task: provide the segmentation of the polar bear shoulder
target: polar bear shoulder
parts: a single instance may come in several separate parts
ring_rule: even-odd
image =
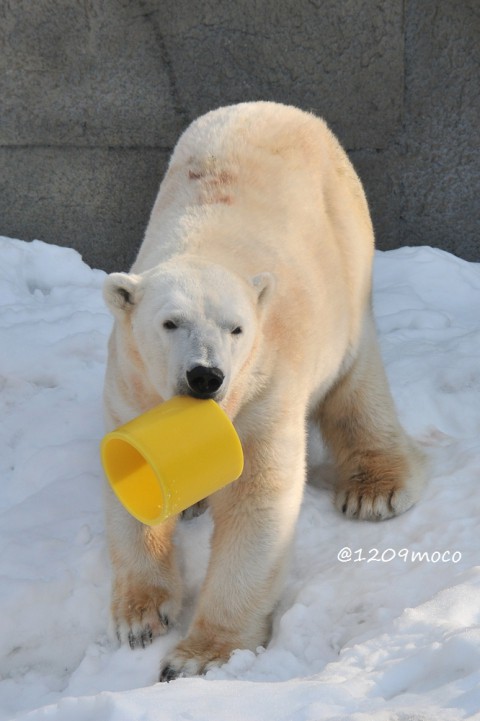
[[[153,209],[142,246],[133,270],[138,273],[176,255],[191,253],[233,265],[249,275],[267,269],[281,271],[282,266],[294,271],[301,257],[302,272],[322,264],[326,270],[340,262],[346,273],[357,286],[352,292],[362,293],[369,284],[369,270],[373,249],[373,233],[366,201],[361,184],[347,156],[323,120],[296,108],[270,102],[252,102],[221,108],[208,113],[191,124],[178,141]]]

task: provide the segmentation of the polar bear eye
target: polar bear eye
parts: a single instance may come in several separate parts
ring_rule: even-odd
[[[240,335],[243,331],[243,330],[240,326],[236,326],[231,332],[232,335]]]
[[[175,322],[171,321],[172,320],[168,320],[163,323],[163,327],[168,330],[174,330],[178,328],[178,327]]]

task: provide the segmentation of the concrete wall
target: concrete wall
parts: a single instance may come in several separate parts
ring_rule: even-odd
[[[220,0],[0,0],[1,66],[0,191],[0,234],[29,239],[36,238],[77,248],[91,265],[108,269],[127,269],[140,243],[157,188],[178,135],[194,117],[218,105],[253,99],[269,99],[291,103],[323,115],[346,147],[366,187],[380,248],[386,249],[408,244],[429,244],[480,261],[480,4],[478,0]]]

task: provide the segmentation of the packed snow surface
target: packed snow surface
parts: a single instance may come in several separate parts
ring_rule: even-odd
[[[272,640],[266,649],[236,651],[227,664],[202,678],[180,679],[169,684],[156,683],[161,658],[185,632],[207,562],[211,521],[209,514],[178,525],[177,541],[183,552],[187,590],[185,610],[178,627],[143,651],[118,646],[109,634],[108,614],[110,574],[105,542],[98,446],[103,432],[101,396],[110,318],[100,297],[104,273],[89,268],[75,251],[38,242],[29,243],[4,238],[0,240],[0,514],[0,719],[215,721],[435,721],[463,719],[480,713],[480,266],[431,248],[407,248],[376,254],[374,305],[384,359],[401,421],[427,452],[431,477],[420,502],[403,516],[377,524],[344,519],[332,505],[329,467],[316,437],[311,438],[312,482],[306,487],[291,566],[276,615]]]

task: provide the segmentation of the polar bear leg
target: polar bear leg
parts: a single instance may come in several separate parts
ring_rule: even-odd
[[[172,537],[175,525],[175,519],[171,519],[154,528],[147,527],[130,516],[120,505],[109,488],[106,488],[107,500],[106,507],[108,539],[110,554],[113,570],[111,611],[116,634],[120,642],[127,643],[133,648],[150,644],[154,637],[166,633],[170,624],[174,622],[179,611],[181,600],[181,582],[175,559]]]
[[[425,465],[423,455],[405,433],[399,423],[381,359],[372,318],[368,314],[359,352],[346,374],[341,377],[327,394],[315,413],[325,440],[333,454],[338,474],[335,502],[337,508],[349,517],[372,520],[381,520],[404,512],[418,500],[425,481]]]
[[[160,681],[169,681],[179,676],[196,675],[227,661],[232,651],[238,648],[247,648],[253,650],[267,642],[270,636],[272,612],[281,590],[284,573],[289,557],[289,550],[301,502],[305,471],[304,466],[305,447],[304,416],[295,416],[298,422],[278,431],[282,422],[271,428],[278,430],[276,439],[253,439],[244,443],[246,465],[242,478],[211,497],[210,502],[215,524],[209,568],[199,599],[195,616],[186,639],[175,648],[163,662],[160,677]]]

